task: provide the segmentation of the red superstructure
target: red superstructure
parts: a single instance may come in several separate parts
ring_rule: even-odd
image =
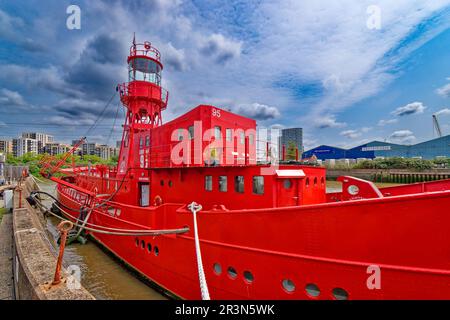
[[[257,161],[256,121],[213,106],[202,105],[163,125],[161,112],[167,107],[168,93],[161,86],[161,54],[149,43],[132,45],[128,59],[130,82],[117,86],[126,112],[121,149],[117,168],[104,167],[80,168],[62,179],[52,178],[58,185],[57,191],[60,203],[72,208],[94,208],[89,218],[90,223],[110,228],[155,230],[189,228],[187,233],[155,236],[122,236],[90,232],[91,236],[131,267],[164,290],[184,299],[197,299],[201,297],[194,239],[193,216],[187,205],[194,201],[202,205],[203,209],[197,213],[199,241],[207,285],[212,299],[450,299],[450,239],[448,235],[450,199],[450,180],[379,189],[372,182],[342,176],[343,192],[326,193],[326,169],[317,166],[285,165]],[[80,211],[72,210],[73,217],[81,215]]]

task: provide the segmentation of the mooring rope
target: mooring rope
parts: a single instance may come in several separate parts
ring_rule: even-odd
[[[123,236],[155,236],[173,234],[180,234],[188,232],[189,228],[170,229],[148,230],[134,230],[115,228],[111,228],[91,223],[85,223],[94,227],[83,226],[83,220],[80,220],[64,210],[55,203],[56,206],[68,217],[75,221],[74,226],[78,227],[82,227],[86,230],[96,233],[112,235]],[[62,217],[61,217],[54,213],[47,207],[34,197],[33,198],[40,209],[49,214],[61,220],[66,220]],[[109,229],[107,230],[101,230],[103,229]]]
[[[202,206],[194,202],[187,206],[193,214],[194,232],[194,236],[196,253],[198,270],[199,280],[201,292],[202,300],[210,300],[210,297],[207,284],[205,275],[203,267],[199,240],[197,224],[197,218],[196,213],[202,209]]]

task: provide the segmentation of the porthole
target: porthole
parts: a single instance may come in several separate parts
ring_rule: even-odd
[[[138,238],[135,238],[135,241],[136,247],[139,247],[139,244],[140,242]]]
[[[284,179],[283,184],[284,188],[286,189],[290,189],[292,185],[292,183],[290,179]]]
[[[306,188],[307,187],[309,187],[310,181],[308,176],[305,181]]]
[[[283,288],[286,292],[291,293],[295,291],[295,285],[292,281],[288,279],[284,279],[282,282],[282,284]]]
[[[155,256],[158,256],[159,254],[159,249],[156,245],[154,248],[154,252]]]
[[[314,185],[316,186],[318,182],[318,180],[316,176],[314,179]]]
[[[244,271],[243,275],[246,282],[248,283],[252,283],[254,280],[253,274],[249,271]]]
[[[340,288],[334,288],[332,291],[333,297],[337,300],[348,300],[348,294],[344,289]]]
[[[141,246],[143,250],[145,247],[145,241],[143,240],[141,240]]]
[[[149,253],[152,251],[152,247],[150,243],[147,244],[147,249]]]
[[[348,192],[349,194],[354,196],[358,194],[359,192],[359,187],[355,185],[350,185],[347,190],[348,190]]]
[[[234,267],[229,267],[228,270],[228,274],[231,279],[235,279],[237,277],[237,273],[236,269],[232,268]]]
[[[217,275],[220,275],[222,272],[222,268],[220,264],[218,263],[214,263],[213,267],[214,271]]]
[[[171,180],[168,181],[168,186],[171,187],[172,187],[173,184]]]
[[[163,186],[164,186],[164,180],[160,180],[160,185]]]
[[[315,298],[319,296],[320,294],[320,290],[317,285],[313,284],[307,284],[305,288],[307,294],[311,297]]]

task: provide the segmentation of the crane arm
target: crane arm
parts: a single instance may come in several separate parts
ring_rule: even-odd
[[[85,142],[86,138],[87,137],[83,137],[67,152],[60,159],[55,162],[55,158],[50,156],[48,157],[44,157],[41,161],[40,166],[41,164],[40,174],[44,177],[49,178],[61,168],[66,162],[67,158],[75,152],[78,148],[80,146]]]

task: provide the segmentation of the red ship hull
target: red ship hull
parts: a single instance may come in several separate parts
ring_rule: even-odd
[[[385,194],[395,195],[381,199],[368,199],[294,207],[248,210],[236,210],[224,212],[204,211],[198,214],[199,233],[206,279],[212,299],[337,299],[336,292],[344,292],[344,298],[355,299],[450,299],[450,244],[448,237],[450,198],[450,180],[402,187],[386,188]],[[193,234],[191,230],[188,234],[153,237],[133,237],[92,234],[92,236],[123,261],[165,290],[183,299],[201,299]],[[97,225],[127,229],[158,227],[170,220],[170,224],[178,227],[187,226],[193,231],[193,216],[182,205],[166,204],[158,207],[140,208],[117,203],[121,210],[120,218],[95,210],[90,221]],[[70,207],[79,207],[76,194],[67,194],[69,189],[59,184],[58,195],[61,202]],[[370,286],[372,272],[370,266],[379,266],[379,289]],[[409,194],[415,189],[440,191]],[[221,274],[215,267],[220,264]]]

